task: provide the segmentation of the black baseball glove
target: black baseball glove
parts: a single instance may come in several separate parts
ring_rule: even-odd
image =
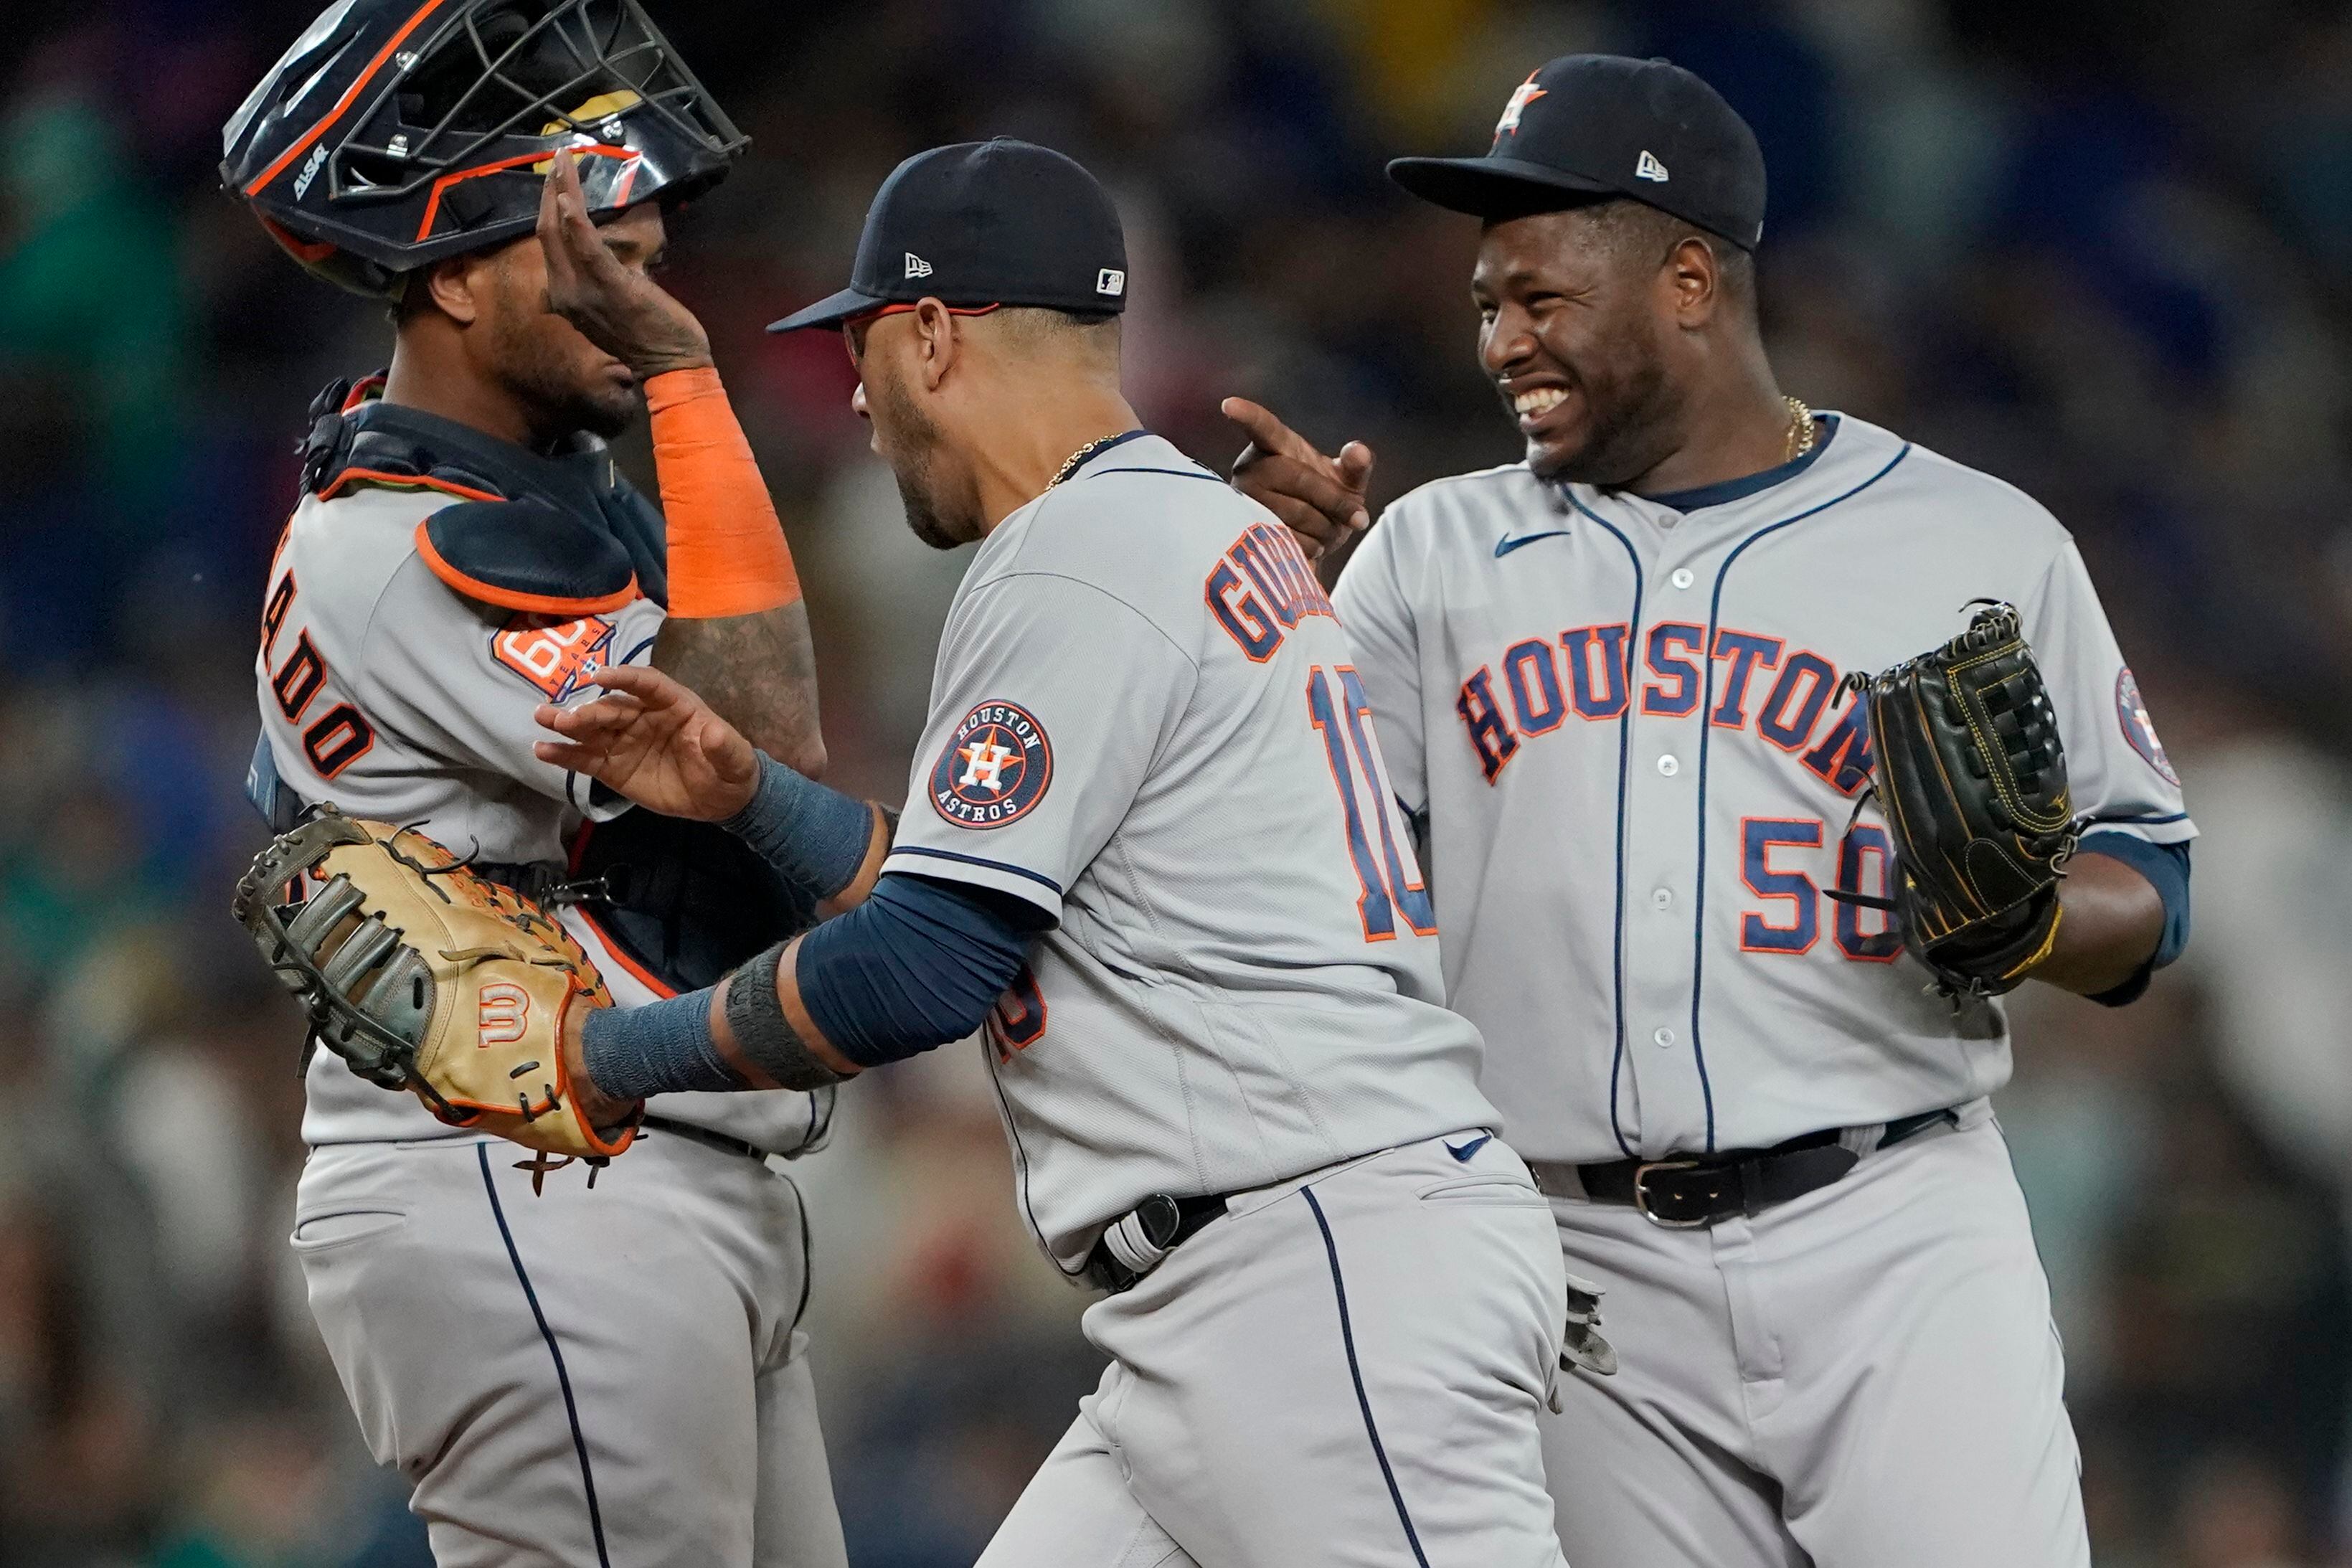
[[[1874,754],[1873,789],[1887,820],[1896,860],[1888,900],[1840,890],[1833,897],[1893,911],[1908,950],[1930,970],[1948,994],[1986,996],[2012,990],[2053,947],[2060,917],[2058,883],[2078,840],[2063,746],[2047,691],[2012,605],[1979,600],[1983,605],[1965,632],[1943,646],[1870,678],[1853,678],[1867,713]]]

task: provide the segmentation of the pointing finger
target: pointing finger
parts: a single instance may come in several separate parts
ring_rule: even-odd
[[[1246,431],[1254,444],[1264,452],[1297,458],[1317,457],[1314,447],[1268,410],[1249,399],[1234,396],[1224,399],[1220,405],[1222,414]]]

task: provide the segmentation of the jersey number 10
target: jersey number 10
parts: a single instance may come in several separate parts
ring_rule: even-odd
[[[1360,891],[1357,906],[1367,942],[1391,940],[1398,934],[1398,916],[1414,934],[1433,935],[1437,931],[1432,897],[1421,879],[1411,844],[1404,837],[1370,724],[1371,710],[1355,668],[1341,665],[1328,673],[1321,666],[1312,667],[1307,687],[1310,721],[1320,734],[1343,810],[1349,851]]]

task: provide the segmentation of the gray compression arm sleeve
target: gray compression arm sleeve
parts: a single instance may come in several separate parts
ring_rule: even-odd
[[[866,858],[872,832],[873,807],[817,783],[762,752],[759,754],[760,778],[752,798],[744,809],[719,825],[754,850],[781,875],[820,900],[833,897],[854,881]]]
[[[600,1009],[589,1017],[583,1036],[588,1076],[601,1092],[622,1100],[682,1090],[735,1090],[772,1087],[807,1090],[840,1081],[842,1077],[814,1057],[785,1019],[776,984],[776,969],[785,944],[780,942],[750,959],[730,977],[724,1011],[728,1026],[744,1060],[766,1081],[751,1081],[730,1064],[709,1026],[713,987],[630,1009]]]

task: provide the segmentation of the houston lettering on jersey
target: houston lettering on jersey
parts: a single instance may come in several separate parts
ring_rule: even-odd
[[[1570,721],[1619,720],[1633,702],[1644,716],[1694,717],[1709,689],[1698,655],[1706,629],[1695,623],[1660,622],[1635,639],[1624,623],[1570,628],[1555,638],[1531,637],[1509,645],[1496,664],[1482,666],[1461,683],[1454,705],[1486,783],[1496,784],[1522,747],[1560,731]],[[1722,626],[1711,654],[1716,666],[1707,724],[1752,733],[1782,751],[1842,795],[1853,796],[1869,779],[1872,760],[1866,719],[1858,702],[1840,702],[1840,672],[1827,658],[1768,635]],[[1901,937],[1885,913],[1844,901],[1822,900],[1816,877],[1786,862],[1824,850],[1829,826],[1819,816],[1742,816],[1738,846],[1740,879],[1755,900],[1739,914],[1739,947],[1746,952],[1801,955],[1814,950],[1827,921],[1837,952],[1851,960],[1890,963],[1901,952]],[[1887,833],[1877,824],[1854,820],[1834,846],[1834,889],[1884,896],[1893,861]]]
[[[1676,718],[1696,712],[1707,687],[1698,654],[1706,632],[1696,623],[1660,622],[1643,635],[1640,668],[1634,668],[1629,627],[1623,623],[1571,628],[1553,638],[1533,637],[1509,645],[1495,665],[1482,666],[1463,681],[1454,704],[1487,783],[1495,784],[1523,743],[1559,731],[1570,716],[1586,721],[1615,720],[1636,700],[1643,714]],[[1866,721],[1858,703],[1839,700],[1840,671],[1827,658],[1767,635],[1722,626],[1716,635],[1714,699],[1706,721],[1717,727],[1752,731],[1777,748],[1798,755],[1802,764],[1843,795],[1853,796],[1868,780],[1872,760]]]

